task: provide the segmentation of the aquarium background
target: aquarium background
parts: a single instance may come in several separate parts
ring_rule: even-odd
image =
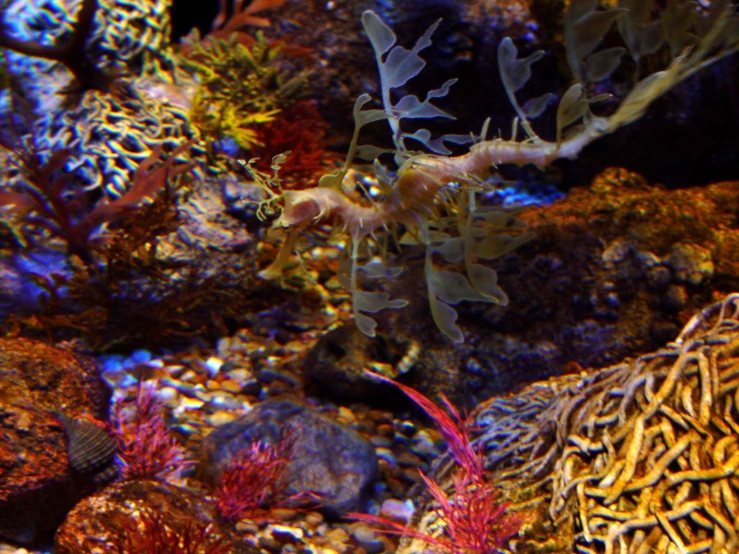
[[[3,0],[0,8],[0,553],[292,553],[421,554],[713,552],[739,552],[739,203],[739,56],[739,15],[735,1],[546,0]]]

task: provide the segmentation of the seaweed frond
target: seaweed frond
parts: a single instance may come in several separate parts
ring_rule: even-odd
[[[200,83],[192,103],[191,119],[206,140],[218,143],[224,139],[230,139],[247,152],[255,146],[265,146],[260,140],[258,130],[259,126],[273,121],[287,101],[296,94],[304,82],[305,74],[291,76],[279,68],[277,61],[282,45],[269,45],[259,33],[256,42],[248,48],[239,42],[236,35],[232,34],[226,39],[210,38],[202,42],[196,37],[191,42],[191,48],[183,61],[184,65],[198,77]]]

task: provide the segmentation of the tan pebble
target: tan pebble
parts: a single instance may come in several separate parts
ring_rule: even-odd
[[[351,423],[356,422],[356,417],[352,411],[346,407],[343,406],[339,407],[338,418],[346,422]]]
[[[239,383],[231,379],[227,379],[220,383],[220,388],[225,391],[235,393],[239,393],[242,387]]]
[[[384,423],[377,426],[377,434],[384,437],[389,438],[393,438],[395,434],[395,428],[390,424]]]
[[[208,380],[206,383],[206,388],[209,390],[220,390],[221,386],[221,385],[218,381],[214,380]]]
[[[386,480],[387,487],[392,494],[396,496],[404,496],[407,491],[407,487],[398,479],[393,477],[388,477]]]
[[[221,337],[217,342],[216,349],[219,355],[225,357],[231,348],[232,341],[232,337]]]
[[[325,538],[329,539],[333,542],[338,543],[344,543],[349,540],[349,536],[347,532],[342,528],[335,528],[328,531],[324,536]]]
[[[235,527],[238,532],[245,535],[254,535],[258,533],[259,529],[257,524],[251,520],[241,520],[236,523]]]
[[[187,370],[180,376],[180,380],[187,382],[191,382],[199,380],[198,379],[198,375],[192,370]]]
[[[276,520],[283,521],[292,521],[296,518],[299,513],[296,509],[282,508],[275,508],[270,511],[270,516]]]
[[[424,461],[418,456],[412,453],[408,452],[401,452],[397,458],[399,465],[403,466],[422,467],[426,465]]]
[[[179,405],[179,392],[175,388],[171,387],[163,387],[158,391],[157,395],[164,405],[169,408],[173,409]]]
[[[252,372],[245,368],[240,367],[232,370],[227,373],[229,379],[234,381],[242,385],[250,380],[253,376]]]
[[[214,427],[218,427],[224,425],[233,421],[236,419],[236,415],[232,413],[227,412],[219,411],[207,417],[206,419],[209,424]]]
[[[411,519],[415,512],[415,508],[412,501],[408,500],[404,502],[400,500],[391,498],[384,501],[381,506],[380,515],[400,522],[407,523]]]
[[[184,397],[180,404],[180,408],[185,409],[201,409],[204,405],[204,401],[194,398]]]
[[[313,511],[307,513],[304,518],[304,521],[308,524],[312,526],[317,526],[324,522],[324,516],[319,512]]]

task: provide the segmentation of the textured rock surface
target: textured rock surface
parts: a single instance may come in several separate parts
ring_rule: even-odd
[[[0,461],[0,536],[22,544],[30,544],[54,530],[82,493],[81,487],[87,485],[83,476],[73,474],[69,466],[67,455],[67,438],[61,423],[51,414],[53,409],[74,418],[83,414],[99,419],[104,418],[107,410],[107,399],[93,363],[72,351],[29,340],[4,338],[0,340]]]
[[[234,554],[257,554],[259,550],[241,541],[231,528],[224,526],[217,521],[215,508],[193,492],[156,481],[128,481],[116,484],[93,496],[87,498],[74,507],[56,534],[54,544],[56,554],[79,554],[83,552],[133,552],[125,548],[130,544],[139,552],[185,551],[194,554],[203,554],[217,545],[231,545],[223,551]],[[196,540],[203,535],[207,538],[195,549]],[[169,542],[161,537],[173,537]],[[154,550],[156,545],[164,550]]]
[[[377,471],[377,461],[374,448],[370,442],[346,426],[324,416],[309,407],[285,400],[272,400],[263,403],[238,420],[224,425],[207,436],[202,447],[200,472],[203,478],[212,482],[224,466],[240,451],[253,442],[260,440],[273,445],[285,432],[296,440],[292,450],[293,456],[288,465],[287,488],[285,492],[289,495],[304,492],[314,492],[318,494],[324,510],[331,515],[337,515],[347,511],[360,509],[364,495],[374,479]]]

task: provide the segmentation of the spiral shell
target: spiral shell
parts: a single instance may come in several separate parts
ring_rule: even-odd
[[[104,469],[111,464],[117,448],[115,442],[102,427],[84,418],[73,418],[61,413],[54,414],[63,425],[68,438],[68,457],[71,468],[80,473],[96,473]]]

